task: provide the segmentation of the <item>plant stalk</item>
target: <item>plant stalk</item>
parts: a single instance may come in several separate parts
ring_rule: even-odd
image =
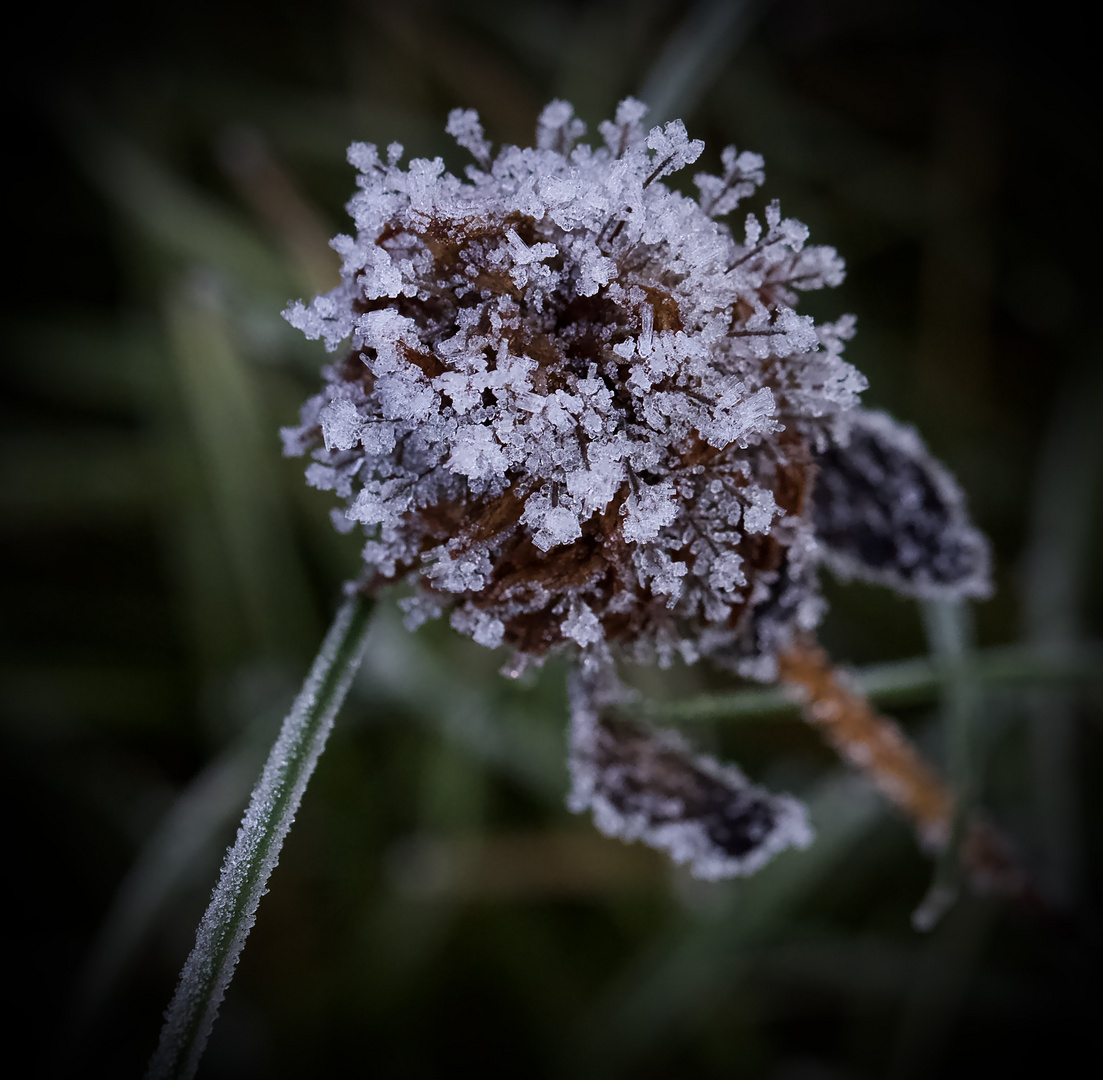
[[[824,651],[811,640],[796,643],[778,657],[780,680],[800,692],[806,721],[818,728],[844,759],[855,765],[890,799],[910,817],[924,846],[938,852],[948,843],[956,799],[895,723],[877,713],[864,695],[846,685]]]

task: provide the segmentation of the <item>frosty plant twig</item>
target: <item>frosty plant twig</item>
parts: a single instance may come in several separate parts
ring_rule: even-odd
[[[921,842],[929,849],[938,850],[948,842],[955,801],[946,787],[896,725],[877,713],[864,696],[844,684],[824,651],[809,640],[795,643],[779,657],[779,675],[784,683],[799,690],[806,718],[844,758],[869,775],[882,793],[899,806],[915,823]]]
[[[628,98],[600,128],[601,145],[581,143],[586,128],[564,101],[551,102],[539,117],[535,147],[493,149],[473,111],[454,110],[446,128],[474,158],[463,180],[447,172],[440,158],[399,165],[404,149],[355,143],[348,150],[359,188],[348,205],[356,230],[332,241],[344,261],[337,289],[284,312],[290,322],[340,356],[283,440],[288,455],[310,454],[307,481],[344,501],[332,517],[339,530],[366,530],[361,595],[404,581],[413,594],[401,602],[409,628],[447,612],[453,627],[486,647],[510,647],[505,673],[513,676],[555,651],[573,652],[580,662],[571,684],[571,808],[591,811],[602,832],[652,844],[706,879],[748,874],[784,848],[806,846],[813,836],[800,803],[754,786],[736,768],[692,752],[679,737],[638,724],[615,671],[618,656],[664,665],[705,659],[759,682],[792,675],[824,608],[817,579],[821,564],[922,597],[982,596],[988,591],[986,542],[968,521],[960,491],[911,429],[858,405],[867,380],[842,356],[855,319],[818,324],[795,310],[799,292],[839,284],[845,267],[833,248],[808,244],[808,229],[772,204],[734,229],[722,221],[765,181],[761,156],[728,147],[720,175],[698,174],[696,200],[667,187],[665,178],[697,160],[703,148],[678,121],[646,129],[644,104]],[[925,833],[943,827],[948,797],[900,736],[898,746],[859,761],[885,789],[890,776],[915,782],[915,797],[897,798]]]

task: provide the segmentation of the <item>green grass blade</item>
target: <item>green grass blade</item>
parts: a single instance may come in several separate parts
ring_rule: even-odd
[[[739,47],[753,28],[762,7],[756,0],[699,0],[669,39],[665,49],[649,73],[639,93],[639,98],[651,107],[648,123],[656,123],[680,116],[690,116],[730,57]]]
[[[209,906],[198,928],[195,946],[184,967],[147,1075],[149,1080],[193,1077],[254,918],[256,909],[334,721],[364,654],[373,603],[355,595],[341,607],[274,745],[241,824],[235,843],[228,853]]]
[[[263,746],[252,731],[229,746],[188,785],[162,823],[146,843],[120,887],[91,950],[78,986],[78,1010],[73,1027],[78,1038],[86,1037],[127,967],[138,953],[170,900],[202,873],[205,878],[208,871],[207,861],[217,858],[218,836],[240,813],[263,756]]]
[[[933,656],[950,672],[945,689],[942,721],[946,739],[946,756],[950,787],[956,801],[949,839],[939,858],[931,887],[911,918],[916,930],[931,930],[945,912],[957,900],[961,883],[961,850],[966,828],[978,795],[977,770],[974,758],[972,730],[976,709],[976,688],[968,662],[972,644],[972,629],[969,610],[963,601],[932,601],[923,604],[924,623]]]
[[[1021,577],[1024,636],[1041,654],[1059,659],[1077,648],[1086,620],[1085,602],[1098,553],[1099,502],[1103,487],[1103,441],[1099,436],[1099,418],[1103,400],[1103,370],[1096,355],[1089,355],[1071,370],[1057,396],[1048,431],[1041,447],[1031,510],[1031,529]],[[1055,687],[1047,691],[1038,690],[1027,697],[1036,820],[1040,826],[1035,841],[1044,891],[1053,902],[1068,907],[1082,900],[1087,885],[1077,762],[1080,752],[1076,704],[1065,688]]]

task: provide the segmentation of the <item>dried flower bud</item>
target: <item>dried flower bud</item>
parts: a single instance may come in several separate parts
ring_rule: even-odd
[[[573,783],[567,806],[577,812],[591,808],[597,828],[610,837],[642,841],[687,865],[695,877],[714,880],[753,873],[781,849],[808,847],[813,837],[803,806],[791,797],[775,795],[751,784],[736,767],[690,751],[679,734],[644,728],[621,715],[632,699],[616,681],[610,665],[595,656],[571,677],[570,769]]]
[[[889,586],[904,594],[933,598],[966,596],[983,597],[990,593],[988,577],[989,556],[986,540],[969,522],[962,493],[951,475],[929,456],[917,433],[883,413],[858,410],[851,418],[847,442],[828,445],[815,455],[816,480],[813,492],[813,517],[816,535],[825,552],[825,560],[841,577],[853,576]]]

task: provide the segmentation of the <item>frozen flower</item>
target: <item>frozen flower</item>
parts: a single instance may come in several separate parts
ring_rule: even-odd
[[[577,650],[608,668],[615,653],[662,664],[705,657],[754,679],[776,678],[778,657],[822,615],[816,572],[820,563],[918,595],[976,595],[986,590],[986,545],[968,522],[959,490],[911,431],[857,405],[866,380],[842,356],[854,318],[819,325],[794,309],[800,291],[840,283],[844,264],[832,248],[808,244],[808,229],[772,204],[733,228],[721,220],[764,181],[762,158],[727,148],[721,176],[697,175],[698,200],[667,187],[664,178],[698,159],[704,147],[677,121],[647,130],[642,103],[627,98],[600,128],[603,146],[580,143],[585,128],[565,102],[552,102],[538,119],[536,148],[505,147],[495,156],[474,111],[453,111],[447,129],[475,158],[464,181],[447,172],[440,158],[398,165],[403,148],[354,144],[349,151],[359,190],[348,205],[356,233],[334,239],[343,262],[340,287],[284,313],[291,323],[344,356],[327,370],[324,390],[304,405],[301,427],[283,433],[290,453],[312,452],[308,482],[344,497],[346,518],[366,528],[364,589],[406,580],[416,595],[405,603],[411,624],[450,609],[452,624],[482,644],[511,646],[521,664],[557,649]],[[684,758],[701,791],[738,790],[742,805],[771,806],[770,825],[755,842],[768,852],[806,836],[791,807],[756,795],[732,773]],[[640,751],[643,736],[615,724],[600,739],[593,724],[575,739],[574,763],[605,761],[597,770],[609,781],[614,743],[636,763],[672,759]],[[744,871],[758,860],[733,851],[710,862],[685,837],[662,845],[707,874]],[[609,832],[644,835],[636,804],[603,815]],[[586,788],[609,808],[617,804],[604,780]],[[580,682],[575,717],[598,709]],[[661,812],[647,828],[671,833]]]

